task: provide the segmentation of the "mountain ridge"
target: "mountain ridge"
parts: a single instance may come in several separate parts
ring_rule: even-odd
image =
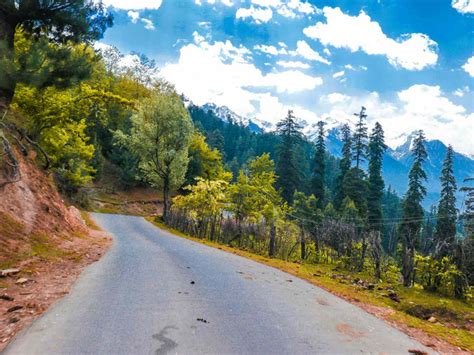
[[[391,186],[401,197],[405,194],[408,184],[408,175],[412,162],[410,150],[416,131],[405,134],[401,139],[405,139],[403,143],[394,148],[389,147],[384,155],[383,166],[383,171],[386,187]],[[428,178],[426,183],[427,195],[423,203],[424,207],[428,209],[437,203],[441,189],[439,178],[444,158],[448,147],[438,139],[426,140],[426,148],[428,156],[424,166]],[[219,118],[227,122],[232,121],[240,124],[255,133],[270,132],[275,129],[275,125],[265,120],[254,118],[245,118],[235,113],[226,106],[219,106],[215,104],[208,103],[200,107],[207,111],[211,111]],[[331,155],[340,158],[341,154],[342,144],[340,129],[343,124],[332,119],[327,119],[326,148]],[[462,185],[463,179],[474,175],[474,159],[464,154],[454,151],[454,172],[458,185]],[[314,142],[316,135],[316,125],[305,122],[300,122],[304,125],[303,132],[308,140]],[[457,197],[459,208],[463,201],[463,194],[458,191]]]

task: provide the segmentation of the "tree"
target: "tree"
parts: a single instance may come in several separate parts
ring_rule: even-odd
[[[318,129],[318,135],[316,141],[316,149],[314,157],[313,173],[312,182],[312,192],[317,198],[317,204],[320,209],[324,206],[325,198],[325,169],[326,165],[325,158],[326,155],[325,142],[324,122],[320,121],[317,123]]]
[[[346,124],[344,124],[341,129],[342,139],[343,144],[342,151],[342,157],[339,164],[340,172],[336,179],[335,195],[334,202],[334,207],[339,210],[345,197],[343,185],[344,177],[351,167],[351,163],[352,159],[351,155],[352,139],[350,127]]]
[[[413,163],[409,173],[409,186],[403,202],[403,215],[400,227],[400,233],[402,245],[402,273],[404,286],[409,287],[414,280],[414,267],[415,249],[420,236],[420,231],[423,224],[424,211],[421,203],[426,194],[426,189],[422,182],[427,181],[427,176],[423,168],[423,164],[427,157],[425,146],[425,137],[423,131],[419,130],[413,142],[413,146],[411,152],[413,159]]]
[[[457,190],[457,186],[453,170],[453,150],[450,144],[447,150],[446,156],[443,163],[440,180],[441,184],[441,191],[440,200],[438,205],[437,218],[437,222],[434,236],[435,248],[435,257],[439,259],[452,253],[454,245],[456,232],[456,223],[457,217],[456,198],[455,194]]]
[[[17,83],[34,83],[42,87],[59,84],[63,85],[71,80],[80,71],[76,64],[79,63],[66,43],[90,43],[100,38],[108,26],[112,25],[112,17],[105,9],[102,3],[88,0],[57,0],[41,1],[19,0],[3,0],[0,4],[0,72],[0,101],[7,106],[11,103]],[[17,57],[15,39],[19,31],[23,32],[26,37],[32,40],[33,46],[27,56]],[[81,72],[79,78],[87,73]],[[76,65],[70,65],[71,61]]]
[[[304,193],[296,191],[294,196],[291,216],[296,219],[296,223],[299,225],[300,231],[300,241],[301,259],[306,259],[306,235],[310,233],[316,229],[318,223],[321,223],[323,217],[321,211],[318,207],[318,200],[314,195],[306,196]]]
[[[211,149],[207,144],[204,135],[199,132],[194,132],[189,147],[189,159],[188,168],[186,174],[186,180],[187,184],[194,184],[196,176],[208,180],[214,180],[221,179],[226,181],[231,179],[231,173],[225,173],[220,152],[216,149]]]
[[[368,179],[369,191],[367,200],[368,204],[368,219],[370,230],[383,231],[383,224],[381,223],[383,215],[382,210],[382,199],[385,185],[382,175],[382,166],[384,153],[387,148],[384,139],[384,133],[381,125],[377,121],[371,134],[368,148],[369,162],[368,171],[369,175]]]
[[[367,127],[365,121],[367,117],[366,108],[362,106],[359,113],[354,115],[358,117],[358,121],[352,138],[353,145],[352,150],[353,155],[353,159],[355,162],[355,167],[360,169],[360,165],[367,157],[367,138],[368,140]]]
[[[164,207],[163,216],[165,220],[168,216],[171,205],[170,193],[181,186],[184,182],[188,161],[188,149],[193,130],[192,123],[188,112],[177,94],[173,92],[163,92],[155,91],[153,95],[140,103],[137,113],[131,117],[132,125],[130,136],[117,130],[116,135],[119,142],[129,147],[140,158],[139,167],[144,178],[153,188],[161,188],[163,192]]]
[[[367,217],[367,206],[368,184],[365,172],[361,169],[356,167],[352,167],[345,175],[343,181],[343,185],[342,185],[344,196],[349,197],[356,205],[359,216],[362,220],[366,221]]]
[[[287,116],[277,124],[277,133],[282,137],[282,142],[278,150],[278,157],[276,170],[278,177],[278,185],[282,191],[282,196],[287,202],[291,203],[294,193],[301,184],[301,180],[298,161],[297,162],[296,149],[297,145],[302,136],[301,130],[302,126],[296,122],[293,111],[289,110]]]

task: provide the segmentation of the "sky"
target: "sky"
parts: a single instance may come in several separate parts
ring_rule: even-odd
[[[362,105],[367,108],[369,128],[378,120],[383,126],[388,144],[393,148],[403,143],[408,134],[422,128],[429,139],[439,139],[461,153],[474,157],[474,0],[221,0],[103,0],[114,16],[114,26],[106,31],[101,43],[117,47],[122,53],[139,52],[156,61],[160,76],[174,84],[177,90],[198,105],[209,103],[226,106],[239,115],[275,123],[284,117],[289,109],[309,127],[321,119],[330,122],[353,122]]]

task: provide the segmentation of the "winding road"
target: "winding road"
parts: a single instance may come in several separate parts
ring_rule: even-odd
[[[85,270],[71,292],[11,343],[3,353],[10,354],[268,354],[408,354],[409,348],[432,352],[404,334],[353,305],[317,287],[278,270],[235,255],[175,236],[154,226],[140,217],[100,214],[93,214],[97,223],[114,237],[114,243],[110,250],[102,259]]]

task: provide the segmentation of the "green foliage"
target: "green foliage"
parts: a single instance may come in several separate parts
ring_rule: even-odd
[[[289,109],[287,116],[277,124],[277,131],[281,138],[282,142],[278,149],[278,156],[276,169],[278,177],[278,185],[281,189],[284,200],[290,203],[292,202],[293,194],[301,184],[302,178],[298,162],[298,156],[296,155],[298,143],[302,136],[301,130],[302,126],[297,123],[292,111]]]
[[[355,167],[360,169],[360,164],[366,160],[367,156],[367,149],[368,151],[367,141],[368,137],[367,132],[367,127],[365,121],[367,117],[366,111],[365,107],[362,107],[360,113],[354,115],[358,117],[358,121],[356,124],[356,128],[353,135],[352,140],[353,145],[352,148],[352,157],[355,162]]]
[[[189,162],[186,174],[186,182],[191,185],[197,177],[200,177],[207,180],[211,180],[222,179],[227,181],[232,178],[231,173],[226,173],[224,169],[220,152],[216,149],[212,149],[208,146],[204,135],[199,132],[194,132],[189,147]]]
[[[372,230],[377,230],[382,231],[383,227],[382,220],[383,216],[382,209],[382,199],[385,185],[382,175],[382,165],[384,153],[387,147],[384,140],[384,133],[381,125],[377,121],[376,123],[370,137],[368,148],[369,156],[369,164],[368,171],[369,175],[368,180],[368,195],[367,199],[368,207],[368,219],[369,225]]]
[[[341,207],[342,202],[346,196],[345,191],[343,185],[345,176],[351,167],[352,155],[351,157],[352,139],[350,128],[346,123],[341,130],[343,146],[342,149],[342,158],[340,161],[339,166],[340,170],[339,174],[336,178],[334,204],[337,210]]]
[[[423,222],[424,212],[421,203],[426,193],[426,189],[423,184],[427,177],[422,165],[426,159],[427,155],[424,144],[425,140],[424,133],[420,130],[416,138],[414,139],[412,151],[413,161],[412,167],[409,173],[409,186],[403,202],[403,221],[400,227],[401,242],[403,247],[402,254],[402,272],[405,286],[410,286],[414,281],[414,265],[415,249],[419,241],[421,228]]]
[[[436,259],[431,256],[423,256],[419,254],[416,254],[415,261],[415,273],[416,277],[415,281],[421,285],[427,290],[435,290],[448,296],[456,296],[456,292],[455,288],[458,279],[463,277],[462,271],[458,270],[456,266],[450,258],[445,256],[439,259]]]
[[[444,160],[440,178],[442,189],[437,214],[437,221],[434,238],[435,240],[435,254],[438,259],[451,254],[454,246],[456,231],[457,210],[456,205],[456,198],[455,194],[457,190],[457,186],[454,175],[453,168],[453,150],[451,146],[449,146]]]
[[[320,121],[317,123],[318,127],[318,135],[316,141],[316,149],[314,157],[314,161],[312,183],[312,192],[318,199],[318,207],[322,208],[324,206],[325,198],[325,184],[326,156],[325,141],[324,122]]]
[[[293,200],[293,204],[291,210],[291,217],[295,218],[298,225],[306,231],[310,231],[314,230],[317,225],[321,223],[323,219],[323,215],[322,211],[318,207],[318,199],[313,195],[306,196],[303,192],[295,192]]]
[[[234,213],[236,218],[240,222],[247,220],[257,222],[262,220],[271,221],[279,217],[283,213],[280,206],[281,200],[278,192],[274,186],[276,178],[274,170],[274,162],[270,159],[269,154],[264,154],[249,162],[249,167],[247,173],[241,170],[235,184],[231,185],[230,190],[231,202],[230,211]]]
[[[355,204],[357,208],[360,218],[365,221],[367,216],[367,205],[368,185],[366,177],[365,172],[359,168],[353,167],[347,171],[344,177],[342,189],[343,187],[344,196],[349,197]],[[341,207],[344,208],[344,199]]]
[[[145,99],[139,104],[138,112],[131,117],[132,128],[129,136],[121,131],[116,131],[116,137],[119,143],[126,146],[139,157],[139,166],[142,178],[155,188],[163,189],[165,207],[163,212],[166,217],[170,207],[170,193],[180,187],[184,183],[188,160],[188,150],[193,131],[193,127],[188,112],[177,94],[155,91],[151,97]]]
[[[189,185],[184,188],[188,193],[185,195],[178,196],[173,199],[175,207],[187,212],[192,218],[199,219],[204,219],[217,216],[222,213],[228,203],[228,182],[223,180],[211,180],[198,177],[197,176],[195,185]]]
[[[89,43],[100,38],[107,27],[112,24],[112,17],[104,8],[102,4],[84,0],[21,1],[5,0],[1,4],[0,19],[0,77],[4,79],[0,81],[0,99],[8,105],[14,96],[16,84],[21,83],[34,86],[41,89],[49,86],[58,86],[64,88],[88,76],[87,62],[77,55],[71,44],[84,43]],[[21,43],[16,43],[16,34],[26,38],[32,42],[31,51],[22,53],[17,57],[17,51],[21,51]]]

